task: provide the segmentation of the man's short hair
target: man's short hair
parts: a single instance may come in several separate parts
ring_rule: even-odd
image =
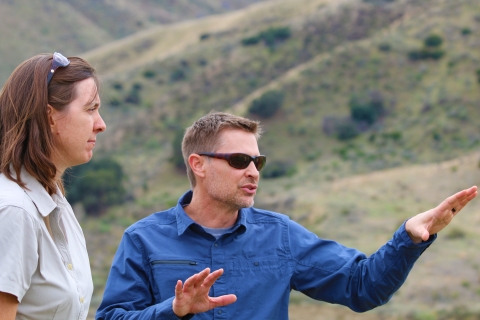
[[[191,126],[186,129],[182,143],[182,153],[187,170],[187,174],[191,184],[192,190],[195,186],[196,182],[194,174],[188,163],[188,159],[191,154],[203,152],[215,152],[219,145],[220,131],[227,129],[239,129],[254,134],[257,140],[260,138],[262,131],[259,121],[252,120],[242,117],[227,113],[219,112],[211,112],[194,122]]]

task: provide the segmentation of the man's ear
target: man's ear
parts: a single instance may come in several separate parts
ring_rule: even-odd
[[[197,154],[191,154],[188,159],[188,163],[195,176],[202,177],[206,176],[205,175],[205,158]]]

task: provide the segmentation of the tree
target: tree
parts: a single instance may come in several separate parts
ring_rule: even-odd
[[[70,168],[65,175],[65,182],[67,198],[73,204],[79,202],[83,204],[88,215],[98,215],[105,211],[110,206],[124,202],[126,193],[122,183],[124,176],[122,167],[114,160],[110,158],[104,158],[99,160],[95,160],[83,165]]]
[[[183,130],[177,129],[175,132],[174,137],[172,143],[172,155],[170,159],[170,160],[179,171],[185,171],[186,169],[185,163],[184,161],[181,147],[184,133]]]
[[[441,46],[443,42],[443,38],[441,36],[434,34],[430,34],[424,41],[424,45],[427,47],[436,47],[434,48]]]
[[[370,126],[384,113],[384,106],[383,99],[382,95],[378,92],[373,91],[366,94],[356,95],[352,97],[349,104],[350,108],[351,114],[352,119],[356,122],[364,123]]]
[[[269,118],[273,116],[281,107],[283,102],[284,96],[282,92],[276,90],[272,90],[265,93],[259,98],[254,100],[249,108],[249,112],[252,114],[257,115],[263,118]]]

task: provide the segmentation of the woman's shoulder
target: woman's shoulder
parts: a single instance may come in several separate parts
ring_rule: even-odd
[[[21,187],[15,182],[9,179],[4,175],[0,173],[0,210],[10,209],[17,208],[21,211],[24,211],[35,217],[37,216],[36,211],[37,211],[35,205],[22,187]]]

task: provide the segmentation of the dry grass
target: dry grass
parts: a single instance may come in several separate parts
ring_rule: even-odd
[[[170,25],[154,27],[117,41],[112,42],[83,54],[84,58],[93,64],[102,76],[107,79],[120,73],[126,73],[153,62],[162,60],[185,50],[189,47],[198,43],[202,34],[217,34],[237,30],[248,30],[251,26],[266,25],[281,21],[285,18],[300,17],[327,4],[329,8],[333,7],[345,1],[323,0],[278,0],[257,3],[240,10],[224,14],[209,16],[204,18],[186,21]]]

